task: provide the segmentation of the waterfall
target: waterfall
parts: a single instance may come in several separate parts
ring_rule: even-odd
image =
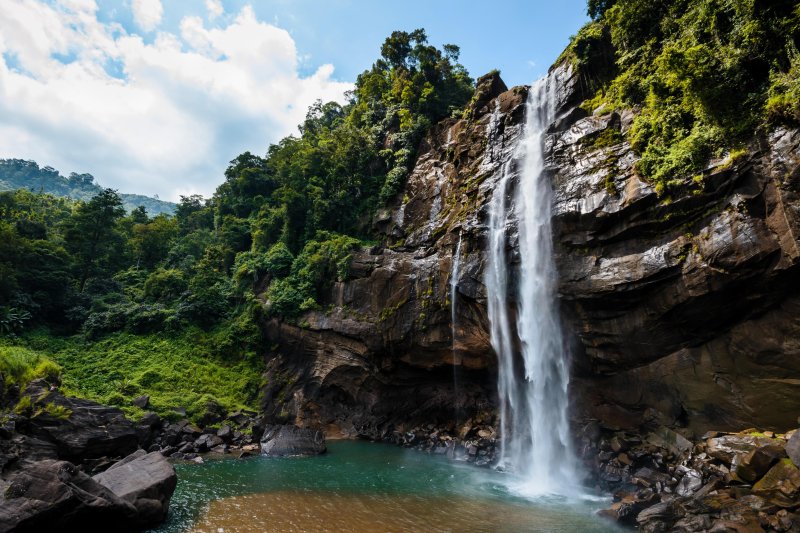
[[[451,320],[451,345],[453,361],[453,374],[455,415],[456,425],[459,425],[459,392],[458,365],[460,362],[457,357],[456,343],[457,335],[457,292],[459,271],[461,258],[462,234],[459,232],[459,238],[452,260],[452,266],[450,280]]]
[[[556,80],[547,77],[532,84],[526,105],[526,121],[524,135],[512,158],[502,167],[490,205],[489,224],[489,258],[486,279],[492,345],[498,357],[498,386],[502,439],[500,464],[513,473],[518,482],[515,488],[527,495],[549,494],[573,494],[578,492],[578,476],[569,441],[567,411],[568,368],[556,302],[556,275],[553,256],[551,218],[552,191],[544,166],[543,146],[546,128],[553,121]],[[519,263],[515,314],[509,307],[507,236],[512,217],[516,217],[519,252]],[[513,198],[512,210],[508,207],[511,179],[515,168],[519,174]]]

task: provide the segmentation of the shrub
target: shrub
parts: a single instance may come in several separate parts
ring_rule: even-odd
[[[144,284],[144,294],[148,299],[164,302],[172,301],[181,295],[187,288],[188,284],[183,273],[179,270],[175,269],[158,269],[151,273],[148,277]]]
[[[23,389],[30,381],[41,378],[51,383],[59,382],[62,369],[58,364],[36,352],[26,348],[17,346],[0,346],[0,372],[7,386],[14,383]]]
[[[128,311],[126,320],[127,328],[131,331],[138,333],[157,331],[162,329],[167,320],[174,315],[173,311],[158,304],[153,305],[139,305],[135,306]]]
[[[31,319],[31,314],[26,310],[13,307],[0,307],[0,335],[5,335],[14,334],[20,332],[28,321]]]
[[[127,310],[122,306],[114,306],[104,311],[91,313],[87,318],[83,325],[83,331],[89,339],[96,339],[105,334],[117,331],[121,331],[125,327],[127,319]]]

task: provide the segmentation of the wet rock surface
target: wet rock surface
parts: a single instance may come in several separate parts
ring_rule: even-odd
[[[137,512],[137,519],[143,523],[156,523],[165,519],[168,509],[169,500],[177,485],[177,477],[174,469],[161,453],[155,452],[148,453],[139,450],[132,455],[113,465],[103,472],[93,476],[93,480],[109,489],[116,495],[134,506]]]
[[[30,405],[4,416],[6,422],[0,435],[0,488],[4,489],[0,503],[0,531],[81,531],[138,530],[161,521],[166,517],[169,501],[177,481],[175,470],[160,453],[148,454],[138,446],[151,437],[160,420],[156,417],[147,417],[147,424],[138,427],[117,409],[86,400],[68,397],[40,381],[34,381],[21,393],[24,400],[16,405]]]
[[[713,433],[705,439],[690,440],[682,436],[691,446],[681,450],[669,445],[669,439],[651,439],[654,434],[668,434],[668,428],[643,428],[639,431],[615,431],[595,423],[593,427],[584,428],[581,453],[595,488],[613,493],[615,501],[610,508],[599,513],[603,517],[649,532],[679,531],[684,532],[728,531],[800,531],[800,471],[786,455],[786,447],[796,430],[783,434],[750,430],[734,434]]]
[[[311,456],[326,453],[325,435],[319,430],[308,428],[302,428],[291,425],[272,425],[267,426],[261,439],[261,455],[276,457],[293,456]]]

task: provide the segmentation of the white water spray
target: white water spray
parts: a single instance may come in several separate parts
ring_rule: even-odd
[[[547,77],[532,84],[526,105],[526,120],[524,136],[512,159],[503,166],[490,206],[489,227],[489,261],[486,280],[492,345],[498,357],[498,384],[502,436],[501,465],[515,474],[519,481],[515,488],[525,495],[557,494],[570,495],[579,493],[577,470],[569,441],[567,413],[568,407],[568,368],[556,302],[556,275],[553,257],[551,219],[552,190],[545,171],[543,149],[546,128],[553,121],[556,80]],[[511,216],[517,219],[519,255],[518,291],[516,301],[516,320],[514,325],[508,298],[508,275],[507,236]],[[514,192],[513,212],[507,206],[511,173],[515,163],[519,165],[519,181]]]
[[[451,321],[451,342],[453,362],[453,368],[454,400],[456,425],[459,425],[460,401],[460,391],[458,369],[458,365],[462,362],[457,358],[458,353],[456,348],[457,332],[457,296],[458,280],[461,258],[462,238],[462,234],[459,232],[459,238],[452,260],[452,266],[450,280]]]

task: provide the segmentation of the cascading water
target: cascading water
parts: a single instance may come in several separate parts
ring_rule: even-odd
[[[457,356],[456,342],[457,338],[457,296],[458,280],[461,256],[462,238],[461,232],[459,238],[452,260],[452,270],[450,278],[451,321],[451,345],[453,361],[453,368],[454,400],[456,425],[459,421],[460,407],[460,393],[458,369],[460,362]]]
[[[556,279],[552,245],[551,206],[552,194],[544,166],[543,146],[546,128],[553,121],[556,80],[546,76],[532,85],[526,105],[527,116],[523,138],[514,155],[502,168],[490,205],[489,228],[489,261],[486,280],[492,345],[498,357],[498,384],[502,436],[501,465],[514,473],[519,481],[514,488],[526,495],[557,494],[568,495],[578,493],[578,476],[569,441],[567,416],[568,402],[567,390],[569,375],[556,302]],[[516,321],[512,319],[508,296],[508,277],[507,236],[512,216],[516,216],[519,252],[519,268],[516,301]],[[519,179],[514,192],[513,209],[508,209],[509,185],[516,164],[519,172]]]

